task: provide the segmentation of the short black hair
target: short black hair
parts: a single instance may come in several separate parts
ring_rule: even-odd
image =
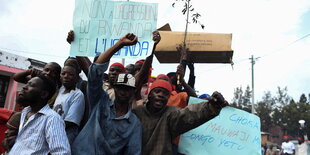
[[[71,64],[65,64],[64,67],[66,67],[66,66],[74,68],[77,76],[79,76],[79,74],[81,70],[78,64],[73,63]]]
[[[59,73],[60,76],[61,71],[61,67],[58,63],[54,62],[50,62],[47,64],[49,64],[55,67],[56,72]],[[58,75],[58,74],[57,73],[57,75]]]
[[[70,57],[70,56],[65,60],[64,65],[64,66],[71,65],[73,65],[76,70],[79,76],[79,73],[81,73],[81,69],[77,60],[75,57]],[[69,59],[74,60],[76,60],[72,62],[74,63],[67,63],[68,60],[71,60]]]
[[[43,81],[43,85],[42,87],[44,91],[48,91],[49,95],[48,94],[47,100],[48,100],[53,96],[56,91],[56,83],[50,78],[43,75],[37,75],[39,76],[35,76],[39,78]]]

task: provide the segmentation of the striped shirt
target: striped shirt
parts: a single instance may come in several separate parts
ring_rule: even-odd
[[[31,107],[24,108],[21,115],[21,119],[19,127],[19,132],[15,143],[9,154],[13,155],[17,154],[22,155],[41,155],[50,153],[53,155],[67,155],[71,154],[70,147],[65,131],[65,126],[64,122],[60,116],[47,105],[46,105],[36,113],[33,115],[25,122],[26,117],[27,113],[31,110]]]

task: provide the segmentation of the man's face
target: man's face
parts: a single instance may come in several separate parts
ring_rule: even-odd
[[[115,97],[115,101],[119,101],[121,103],[129,103],[133,97],[135,92],[135,88],[127,86],[121,85],[114,85]]]
[[[135,73],[136,74],[139,72],[142,67],[143,64],[141,63],[135,63],[134,67]]]
[[[131,74],[133,75],[134,73],[134,65],[132,64],[130,64],[126,66],[125,69],[126,69],[126,73]]]
[[[116,80],[115,79],[119,73],[123,73],[123,71],[121,67],[119,66],[111,66],[109,70],[108,76],[109,82],[113,82],[112,83]]]
[[[39,99],[41,98],[41,94],[43,90],[42,88],[43,82],[40,78],[36,77],[33,78],[28,81],[28,83],[22,88],[23,89],[19,92],[17,100],[18,98],[18,101],[16,101],[24,107],[29,106],[29,105],[34,103]]]
[[[160,110],[165,107],[168,101],[168,99],[170,96],[170,95],[169,91],[165,89],[160,87],[157,87],[153,89],[152,90],[149,95],[149,101],[150,105],[153,109]]]
[[[56,74],[59,74],[56,69],[55,65],[54,65],[50,63],[49,63],[45,65],[43,70],[42,73],[43,75],[49,77],[54,80],[56,81],[60,79],[56,79],[59,78],[59,75]]]
[[[74,68],[70,66],[65,66],[62,71],[60,77],[61,77],[61,81],[65,88],[74,88],[77,82],[77,76],[78,76],[76,72],[75,68]]]

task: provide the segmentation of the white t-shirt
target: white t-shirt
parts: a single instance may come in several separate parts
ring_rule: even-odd
[[[293,154],[293,150],[295,150],[295,147],[293,143],[291,142],[283,142],[281,148],[283,149],[283,153]]]
[[[64,120],[65,121],[72,122],[78,125],[80,125],[80,123],[82,119],[84,114],[85,104],[84,100],[84,96],[80,89],[76,88],[75,90],[72,90],[68,93],[64,94],[65,88],[63,85],[59,90],[59,92],[54,104],[53,108]]]

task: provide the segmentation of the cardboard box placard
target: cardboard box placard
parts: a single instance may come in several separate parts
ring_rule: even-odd
[[[232,63],[233,50],[231,48],[232,34],[210,33],[206,33],[188,32],[187,37],[186,43],[186,47],[189,48],[190,53],[192,60],[196,63]],[[159,31],[162,39],[156,48],[155,54],[160,63],[179,63],[180,59],[180,53],[175,48],[184,41],[184,32]]]

